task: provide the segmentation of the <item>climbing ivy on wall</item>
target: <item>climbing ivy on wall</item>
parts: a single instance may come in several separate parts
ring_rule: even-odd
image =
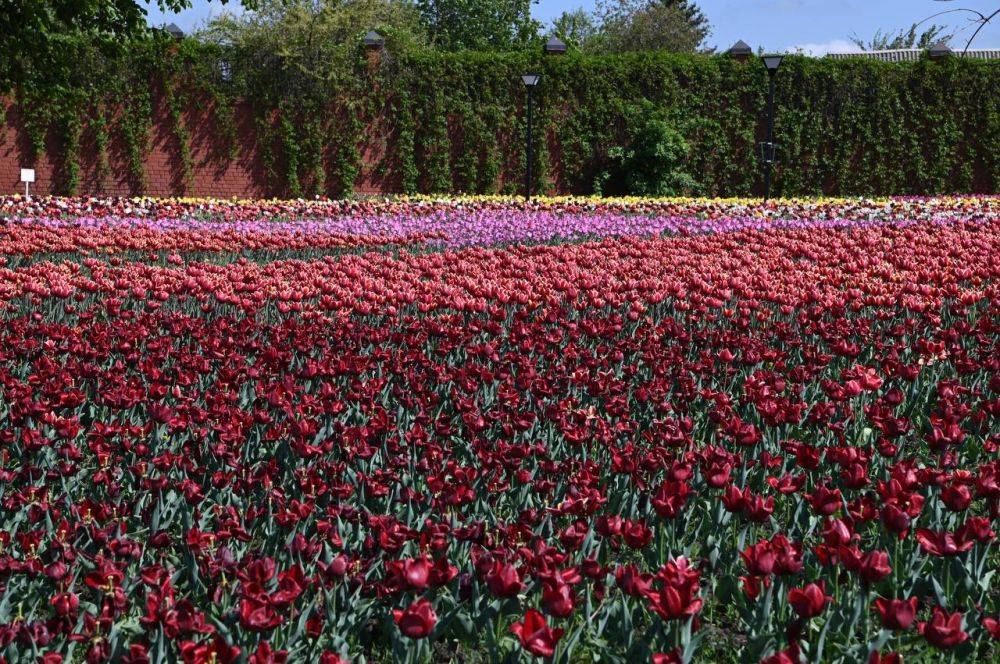
[[[136,193],[145,189],[145,165],[156,108],[164,109],[178,154],[178,180],[188,186],[194,176],[192,133],[187,108],[208,108],[212,131],[227,147],[217,158],[231,161],[252,152],[266,173],[268,189],[280,196],[351,195],[362,171],[363,154],[374,145],[384,156],[379,168],[390,188],[402,192],[511,192],[520,190],[524,165],[524,91],[519,75],[535,70],[544,76],[536,94],[534,176],[538,190],[590,193],[606,179],[613,156],[651,107],[661,111],[688,148],[680,167],[693,177],[689,193],[708,195],[747,195],[758,189],[757,146],[762,137],[767,77],[758,61],[740,63],[726,56],[637,53],[598,56],[578,54],[547,58],[538,53],[392,53],[372,60],[359,48],[344,54],[354,64],[332,79],[317,80],[277,59],[269,66],[241,69],[241,54],[188,39],[180,43],[157,38],[80,74],[78,85],[59,90],[19,89],[16,99],[35,157],[52,148],[67,193],[79,188],[81,144],[87,134],[95,147],[100,181],[107,177],[109,144],[117,139]],[[779,72],[776,130],[780,159],[774,182],[780,195],[1000,192],[1000,108],[983,100],[1000,99],[1000,63],[952,58],[904,63],[788,57]],[[237,135],[237,105],[256,113],[252,140]]]

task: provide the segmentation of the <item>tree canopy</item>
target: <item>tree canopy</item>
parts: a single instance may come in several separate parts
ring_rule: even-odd
[[[64,76],[79,56],[78,49],[82,44],[105,51],[123,48],[130,39],[147,31],[145,3],[137,0],[0,0],[0,81],[0,91],[30,77],[44,77],[54,81]],[[154,0],[161,10],[176,12],[191,6],[190,0]],[[256,0],[242,0],[245,7],[254,8]],[[214,0],[225,5],[228,0]]]
[[[688,0],[599,0],[593,13],[581,9],[565,12],[553,22],[551,32],[573,46],[592,52],[621,52],[651,50],[663,50],[679,52],[693,52],[701,48],[710,33],[709,21],[695,3]]]
[[[416,4],[424,21],[432,42],[438,47],[447,50],[508,50],[526,45],[537,37],[540,26],[531,16],[531,6],[538,0],[416,0]]]
[[[932,25],[918,32],[920,25],[914,22],[909,29],[902,29],[897,32],[883,32],[879,29],[870,39],[865,40],[855,35],[851,35],[851,41],[864,51],[919,48],[924,49],[938,42],[947,42],[953,37],[953,33],[948,32],[946,26]]]

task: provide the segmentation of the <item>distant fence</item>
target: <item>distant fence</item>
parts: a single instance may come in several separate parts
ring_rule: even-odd
[[[891,62],[915,62],[926,56],[926,49],[896,49],[867,51],[844,53],[830,53],[826,57],[839,60],[854,58],[861,58]],[[975,50],[961,51],[953,53],[954,57],[963,57],[981,60],[1000,60],[1000,49],[979,49]]]

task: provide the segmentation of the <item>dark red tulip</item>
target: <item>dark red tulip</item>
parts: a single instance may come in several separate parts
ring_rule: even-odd
[[[622,530],[622,536],[627,545],[634,549],[640,549],[645,547],[652,541],[652,530],[642,521],[634,521],[626,520]]]
[[[788,593],[788,601],[799,616],[804,619],[812,618],[821,614],[832,599],[832,597],[825,594],[825,583],[821,581],[817,583],[810,583],[803,587],[792,588]]]
[[[542,604],[546,613],[555,617],[562,618],[569,617],[573,613],[575,606],[575,595],[570,585],[557,581],[544,583],[542,593]]]
[[[239,606],[240,622],[246,628],[253,631],[267,631],[273,629],[282,623],[282,617],[271,604],[267,598],[256,596],[242,599]]]
[[[626,565],[615,570],[616,585],[626,594],[635,597],[644,596],[648,593],[652,586],[653,579],[652,575],[643,574],[633,565]]]
[[[411,639],[421,639],[429,636],[437,622],[437,616],[429,600],[422,598],[413,603],[404,610],[393,610],[392,614],[395,622],[401,633]]]
[[[431,571],[431,565],[425,557],[421,558],[402,560],[401,569],[402,576],[409,589],[417,591],[423,590],[427,588],[429,584]]]
[[[495,597],[502,598],[507,598],[516,597],[524,587],[517,569],[513,565],[497,562],[486,575],[486,582],[490,591]]]
[[[912,597],[908,600],[886,599],[879,598],[874,601],[875,610],[879,613],[884,627],[891,630],[908,630],[914,622],[916,614],[918,601],[916,597]]]
[[[984,617],[982,621],[982,625],[989,635],[995,640],[1000,640],[1000,620],[992,617]]]
[[[529,609],[522,620],[511,625],[510,631],[517,636],[523,648],[532,654],[545,658],[553,657],[556,645],[563,633],[563,629],[553,629],[548,626],[543,615],[534,609]]]
[[[75,594],[68,592],[56,594],[49,602],[54,608],[57,615],[61,617],[71,617],[75,616],[79,605],[79,598]]]
[[[941,607],[935,607],[930,621],[918,623],[918,630],[931,645],[939,649],[950,649],[968,640],[968,634],[962,629],[963,619],[963,614],[959,612],[949,613]]]
[[[180,644],[180,651],[184,664],[232,664],[239,660],[241,649],[230,645],[220,636],[216,636],[208,642],[197,643],[193,641],[185,641]]]

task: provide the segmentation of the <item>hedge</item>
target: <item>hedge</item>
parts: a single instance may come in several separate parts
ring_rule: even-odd
[[[688,145],[683,169],[697,182],[690,193],[713,196],[749,195],[761,189],[757,143],[762,139],[768,76],[759,61],[739,62],[725,55],[640,53],[546,57],[539,53],[385,53],[373,59],[359,48],[349,54],[343,74],[321,84],[275,62],[267,67],[240,67],[241,55],[189,39],[179,43],[150,39],[119,60],[85,63],[75,85],[17,90],[17,101],[34,121],[28,128],[35,151],[43,151],[52,130],[62,138],[58,158],[72,193],[83,126],[95,133],[97,150],[105,150],[112,131],[127,145],[128,159],[140,189],[154,102],[167,104],[183,154],[180,167],[190,171],[190,135],[181,112],[189,104],[211,102],[216,132],[230,142],[230,159],[237,156],[234,110],[238,102],[251,107],[256,116],[256,144],[276,195],[350,195],[361,164],[364,143],[384,140],[380,168],[392,188],[404,192],[475,192],[516,191],[524,165],[523,114],[525,96],[519,75],[530,70],[544,75],[536,94],[536,172],[539,190],[590,194],[609,166],[609,152],[628,141],[628,131],[651,106],[666,116]],[[836,60],[789,56],[778,73],[776,139],[780,146],[774,186],[778,195],[846,195],[1000,192],[1000,62],[951,58],[892,64],[866,59]]]

